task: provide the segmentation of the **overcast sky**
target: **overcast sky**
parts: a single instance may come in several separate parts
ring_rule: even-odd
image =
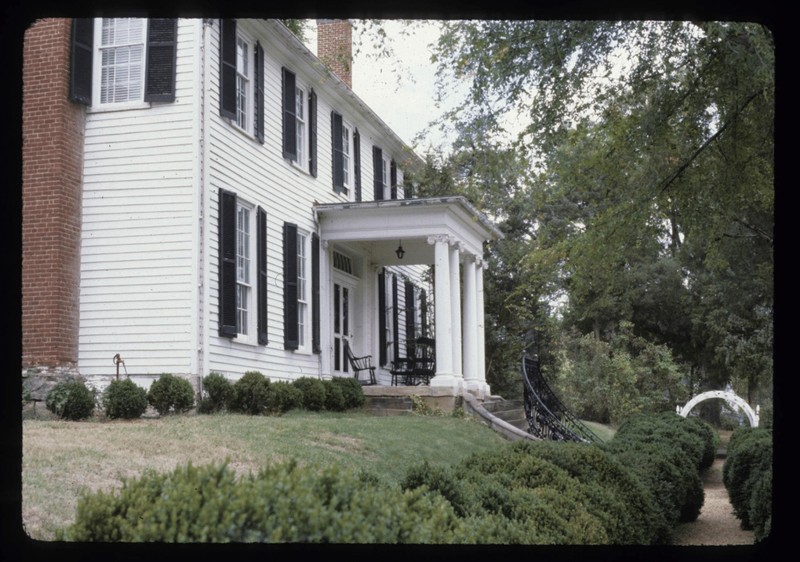
[[[402,24],[388,19],[383,25],[396,56],[392,61],[376,60],[367,49],[368,41],[355,53],[353,65],[353,91],[407,144],[414,146],[414,139],[430,122],[438,117],[441,111],[435,107],[435,65],[431,63],[429,45],[436,41],[438,34],[436,26],[431,24],[415,29],[412,36],[403,36],[400,32]],[[422,156],[428,146],[444,144],[445,140],[441,135],[433,135],[428,141],[416,144],[416,152]],[[316,20],[310,20],[307,45],[316,54]],[[357,39],[354,32],[354,44]]]

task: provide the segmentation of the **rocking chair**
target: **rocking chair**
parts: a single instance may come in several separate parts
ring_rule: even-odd
[[[372,364],[372,356],[355,357],[353,354],[348,342],[345,340],[345,349],[348,360],[353,370],[355,379],[362,385],[376,385],[375,368]],[[369,379],[365,381],[362,381],[359,376],[360,373],[365,371],[369,373]]]

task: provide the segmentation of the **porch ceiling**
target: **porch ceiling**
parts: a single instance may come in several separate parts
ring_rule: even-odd
[[[323,241],[334,242],[356,242],[369,244],[374,263],[389,265],[431,264],[434,260],[434,246],[428,243],[428,237],[440,235],[449,236],[462,244],[464,250],[478,257],[483,257],[483,243],[501,238],[502,234],[487,218],[482,215],[463,197],[435,198],[379,201],[338,204],[318,204],[315,208],[320,224],[320,236]],[[395,251],[401,242],[406,253],[401,261],[397,258]]]

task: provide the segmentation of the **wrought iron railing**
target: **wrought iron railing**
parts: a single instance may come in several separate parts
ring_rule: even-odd
[[[524,407],[529,427],[529,433],[542,439],[562,441],[588,442],[601,442],[600,438],[578,419],[570,413],[549,386],[540,372],[537,357],[523,356],[522,367],[524,386]]]

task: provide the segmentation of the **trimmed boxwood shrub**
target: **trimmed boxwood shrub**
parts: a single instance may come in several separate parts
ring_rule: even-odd
[[[103,394],[103,403],[106,414],[109,418],[135,419],[140,417],[147,410],[147,392],[142,388],[129,379],[112,381]]]
[[[320,411],[325,408],[326,398],[326,389],[322,380],[310,377],[301,377],[294,380],[292,384],[302,392],[303,396],[303,400],[302,407],[311,411]]]
[[[258,473],[238,478],[225,465],[200,467],[183,466],[166,475],[147,470],[139,479],[123,481],[122,489],[109,493],[101,492],[85,495],[79,500],[75,522],[58,538],[72,541],[131,542],[263,542],[286,543],[433,543],[470,542],[470,529],[461,522],[441,497],[421,491],[403,491],[396,486],[381,485],[376,477],[363,477],[334,465],[301,467],[292,462],[261,469]]]
[[[228,409],[234,395],[233,386],[225,376],[219,373],[213,372],[203,378],[202,382],[203,388],[203,395],[197,409],[201,413],[211,413],[221,411]]]
[[[366,400],[361,384],[353,377],[334,377],[330,380],[333,384],[341,388],[344,398],[346,409],[356,409],[362,407]]]
[[[166,415],[172,413],[181,413],[190,410],[194,405],[194,390],[191,384],[185,379],[166,373],[160,376],[159,379],[153,382],[147,394],[148,402],[157,410],[160,415]]]
[[[755,542],[759,542],[770,535],[771,527],[772,505],[772,470],[768,470],[763,472],[755,483],[752,491],[749,516],[753,526]]]
[[[46,398],[46,405],[47,409],[63,419],[71,420],[75,421],[85,419],[93,415],[95,404],[95,396],[94,392],[89,390],[83,382],[78,380],[68,380],[57,383],[48,394]]]
[[[341,387],[331,380],[325,380],[323,382],[325,389],[325,409],[329,411],[340,412],[345,411],[347,408],[344,393]]]
[[[302,406],[303,396],[301,391],[288,382],[282,381],[279,381],[268,384],[265,403],[265,413],[269,414],[278,415],[300,407]]]
[[[230,405],[230,411],[253,415],[263,414],[266,409],[268,388],[271,382],[258,371],[249,371],[233,384],[233,394]]]
[[[723,470],[723,481],[727,489],[731,504],[744,529],[754,529],[756,524],[763,528],[766,524],[764,518],[766,513],[771,513],[771,507],[766,507],[771,501],[771,478],[768,493],[769,497],[767,501],[767,489],[758,489],[762,486],[767,487],[766,483],[760,484],[764,474],[772,472],[772,433],[769,429],[753,428],[744,428],[732,434]],[[762,496],[756,500],[759,517],[759,521],[753,520],[752,507],[756,491]]]

